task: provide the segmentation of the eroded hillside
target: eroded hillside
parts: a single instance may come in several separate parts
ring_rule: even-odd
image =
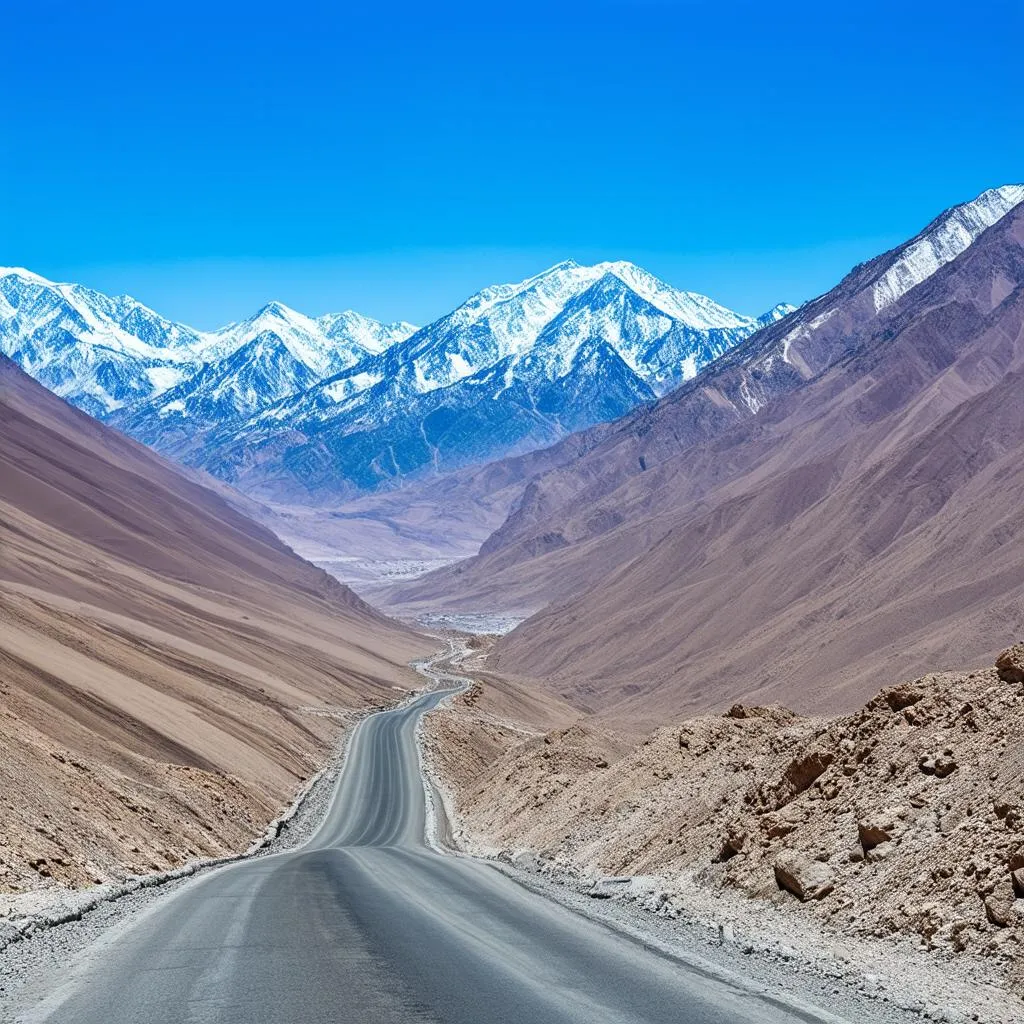
[[[452,710],[431,716],[431,756],[438,773],[453,789],[461,824],[472,845],[492,851],[535,850],[543,864],[596,876],[655,875],[669,896],[687,886],[732,891],[812,917],[833,934],[912,938],[926,949],[982,955],[1023,992],[1024,885],[1024,644],[1003,656],[999,669],[929,675],[885,689],[855,713],[831,718],[803,718],[781,707],[734,707],[722,715],[697,717],[660,729],[620,757],[614,736],[581,723],[523,739],[470,696]]]
[[[354,712],[388,702],[415,682],[408,661],[429,651],[435,643],[379,616],[325,573],[296,557],[273,536],[152,453],[73,409],[0,358],[0,817],[0,893],[56,884],[80,885],[245,848],[323,760]]]

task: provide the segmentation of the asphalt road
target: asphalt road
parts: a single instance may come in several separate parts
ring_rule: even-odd
[[[685,1022],[689,1024],[789,1024],[818,1018],[788,1010],[771,998],[713,978],[526,889],[487,863],[435,853],[424,843],[424,798],[415,745],[416,719],[444,696],[439,692],[424,695],[408,707],[367,718],[354,733],[347,764],[324,824],[304,848],[219,868],[159,902],[125,930],[89,949],[79,963],[69,966],[64,983],[24,1020],[83,1024],[296,1024],[422,1022],[453,1024],[601,1024],[605,1022]]]

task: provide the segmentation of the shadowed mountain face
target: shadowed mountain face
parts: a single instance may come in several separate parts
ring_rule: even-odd
[[[956,208],[905,246],[858,268],[831,292],[757,335],[665,399],[599,432],[574,439],[578,455],[535,479],[506,522],[475,559],[392,591],[391,601],[525,607],[555,601],[498,645],[502,671],[553,679],[566,692],[599,708],[636,718],[744,699],[780,700],[805,708],[851,706],[889,679],[941,664],[969,664],[989,656],[1020,621],[1024,591],[1019,536],[1024,527],[1024,419],[1024,206],[1024,191],[1011,186],[978,223],[976,209]]]
[[[297,557],[276,538],[158,456],[59,400],[0,355],[0,742],[4,751],[0,782],[7,798],[0,890],[38,882],[38,874],[77,884],[125,871],[166,868],[192,857],[245,847],[320,762],[337,735],[345,710],[383,702],[412,677],[406,665],[433,643],[380,616],[332,578]],[[39,832],[34,825],[45,818],[63,823],[59,832]]]

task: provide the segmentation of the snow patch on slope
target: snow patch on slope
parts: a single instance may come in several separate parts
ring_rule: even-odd
[[[875,282],[873,290],[875,309],[879,311],[889,306],[966,250],[982,232],[989,228],[1024,200],[1024,185],[1008,185],[983,192],[977,199],[954,208],[939,221],[936,227],[906,249],[895,263]]]

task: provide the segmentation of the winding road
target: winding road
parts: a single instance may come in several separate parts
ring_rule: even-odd
[[[787,1008],[781,1001],[715,978],[531,891],[486,862],[438,853],[425,842],[425,799],[416,746],[418,718],[450,694],[453,678],[432,673],[442,686],[402,707],[366,718],[353,734],[346,765],[322,826],[305,845],[293,851],[242,861],[210,872],[169,895],[108,941],[96,943],[67,973],[64,984],[23,1020],[82,1024],[293,1024],[433,1022],[437,1024],[582,1024],[664,1022],[691,1024],[788,1024],[836,1018]]]

